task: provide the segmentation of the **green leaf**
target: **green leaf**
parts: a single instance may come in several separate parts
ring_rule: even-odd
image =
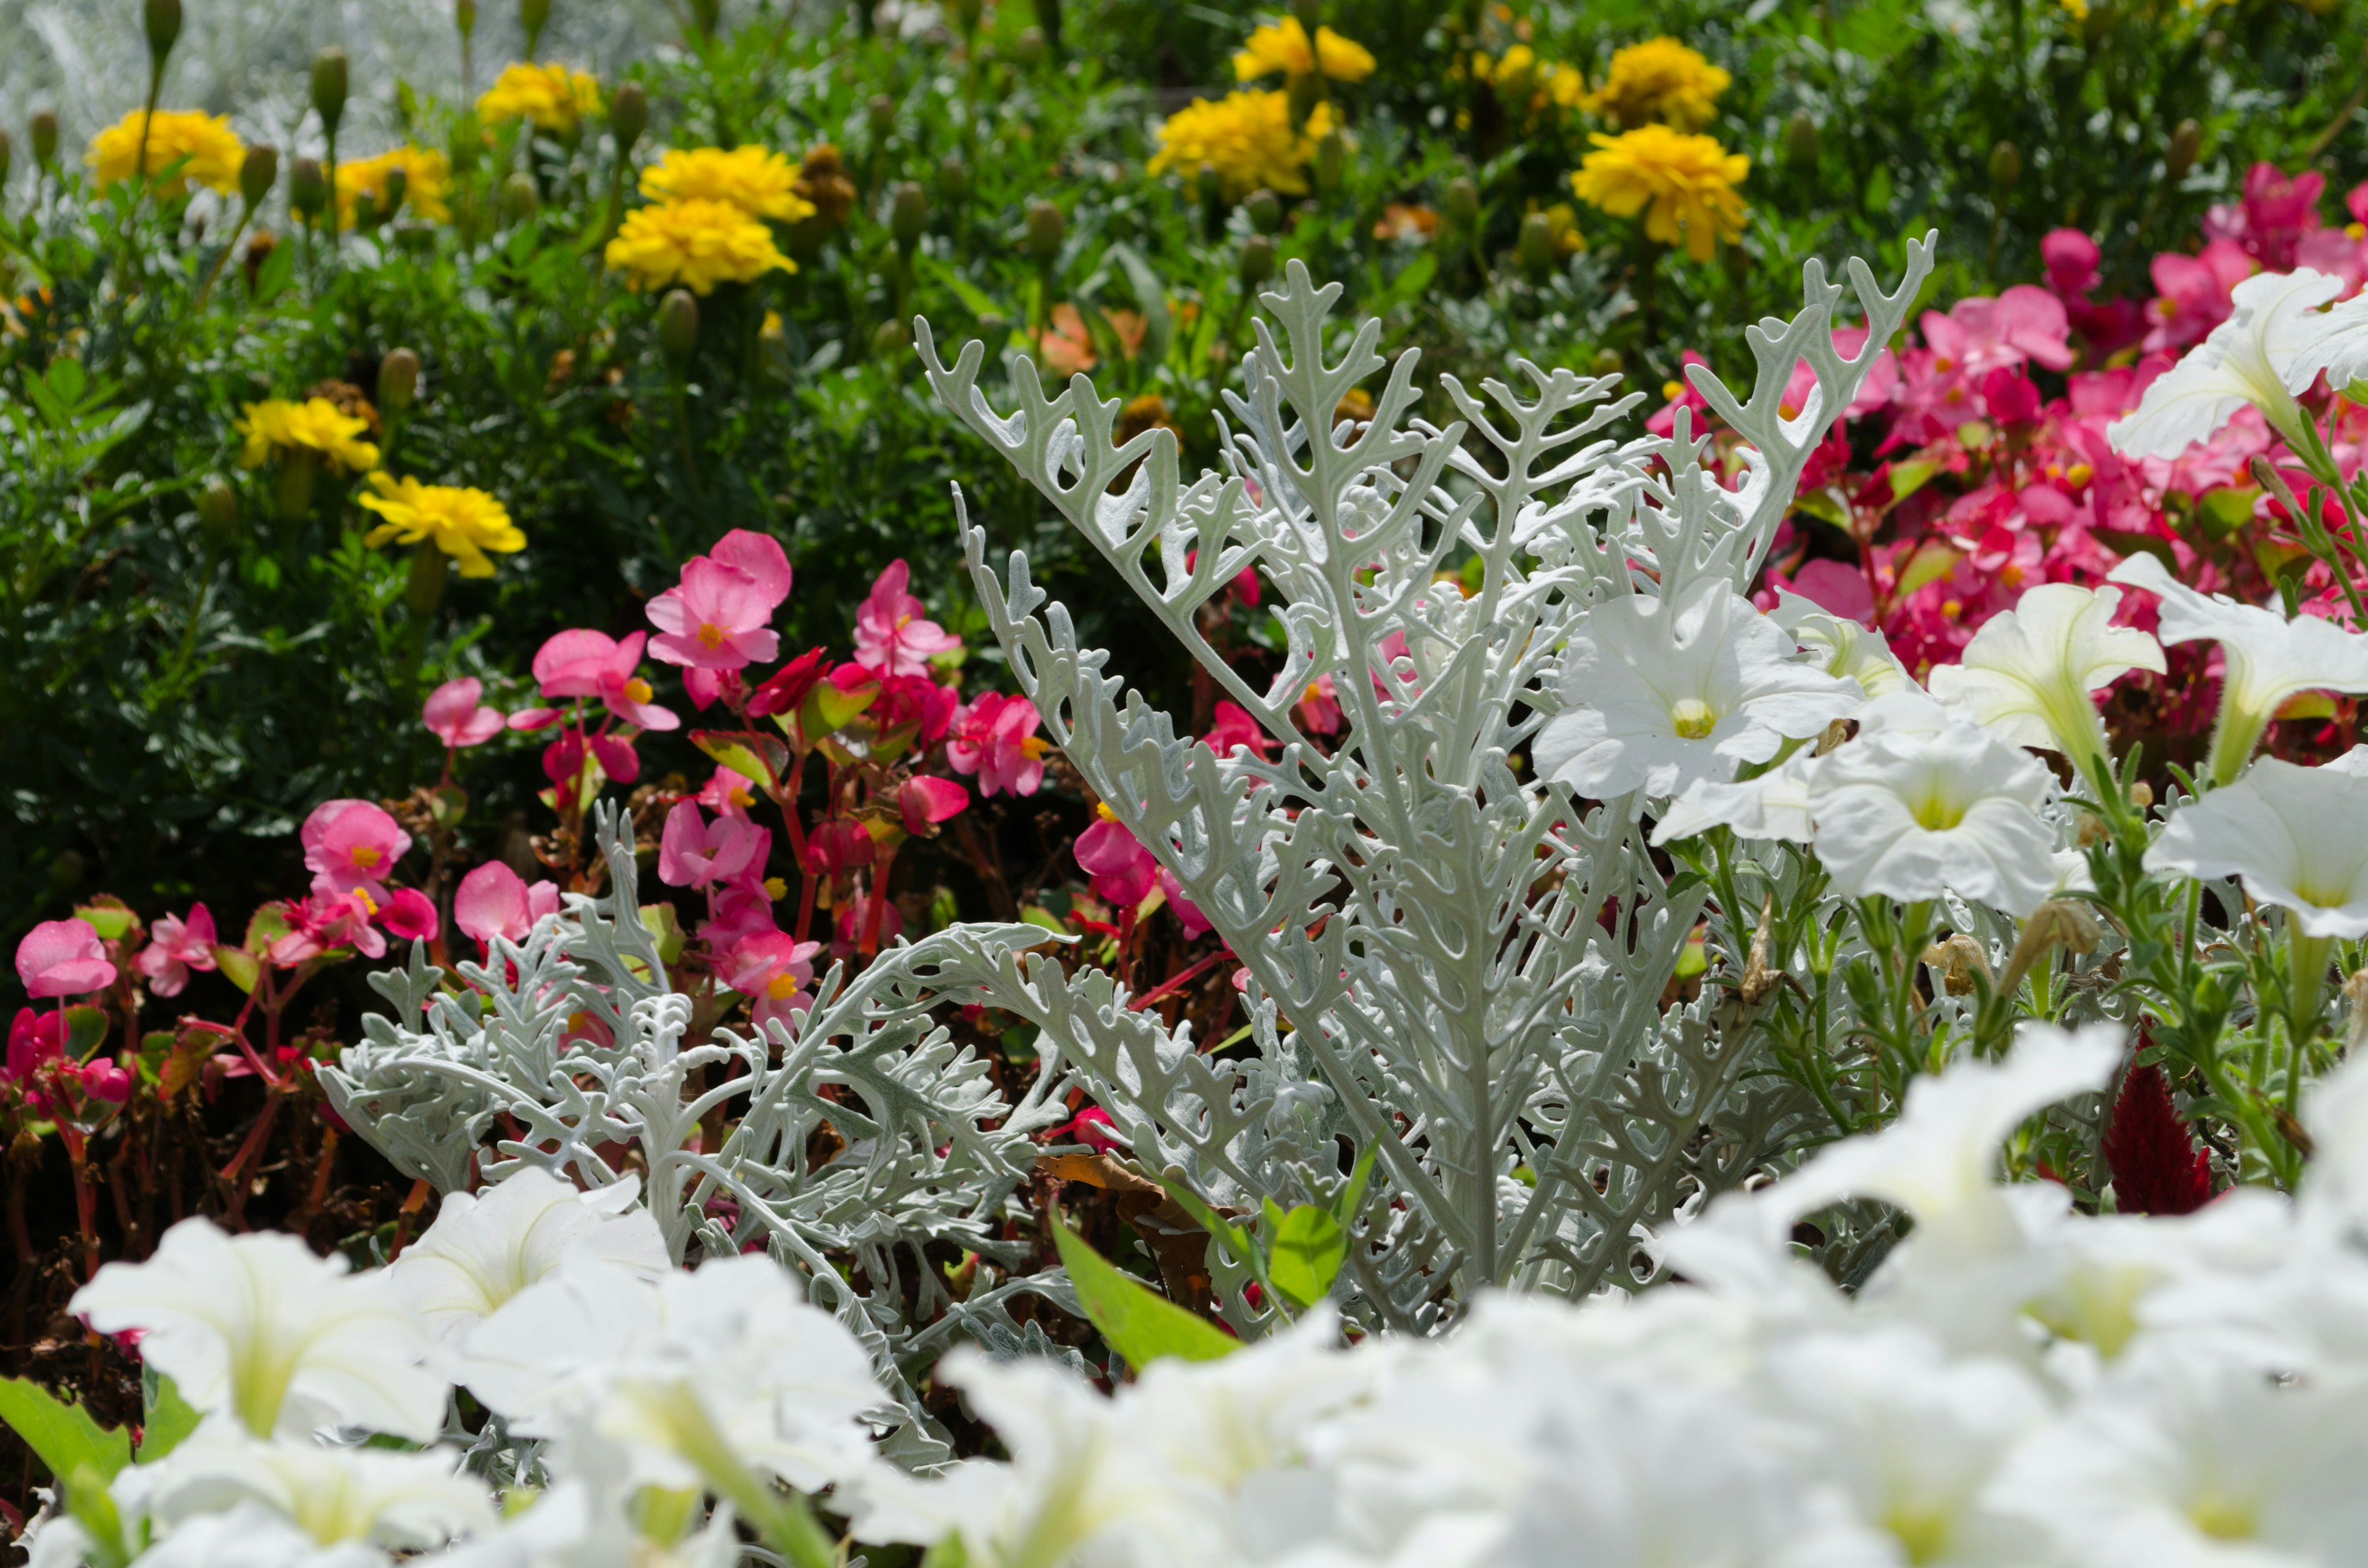
[[[260,960],[276,941],[290,934],[292,928],[285,908],[278,903],[270,903],[258,907],[251,917],[243,945],[247,953]]]
[[[212,951],[221,972],[244,993],[252,994],[259,977],[260,964],[256,957],[244,949],[218,944]]]
[[[151,1366],[143,1368],[142,1378],[145,1415],[138,1454],[141,1463],[152,1463],[166,1456],[199,1426],[201,1416],[179,1393],[174,1381]]]
[[[853,692],[845,691],[827,680],[815,683],[801,708],[801,725],[811,741],[833,734],[866,710],[877,698],[881,689],[877,683]]]
[[[1936,542],[1927,542],[1918,548],[1899,575],[1895,596],[1902,600],[1924,585],[1939,579],[1952,570],[1960,558],[1958,551],[1949,546]]]
[[[1122,271],[1146,323],[1137,358],[1145,366],[1156,367],[1166,362],[1172,339],[1173,321],[1169,299],[1162,282],[1148,262],[1133,247],[1121,242],[1110,245],[1106,256]]]
[[[1269,1270],[1276,1288],[1303,1306],[1311,1306],[1326,1298],[1347,1258],[1348,1235],[1330,1212],[1315,1205],[1299,1205],[1270,1222],[1271,1243]]]
[[[1162,1297],[1104,1259],[1056,1216],[1053,1227],[1054,1241],[1087,1315],[1102,1335],[1130,1364],[1139,1369],[1167,1355],[1195,1361],[1220,1359],[1240,1348],[1240,1343],[1212,1324]]]
[[[714,761],[767,789],[773,787],[788,762],[788,750],[778,742],[757,733],[692,731],[690,741]]]
[[[1922,488],[1942,470],[1939,461],[1928,460],[1906,460],[1891,463],[1886,475],[1894,506]]]
[[[1420,299],[1429,288],[1437,274],[1439,263],[1435,255],[1427,247],[1417,258],[1400,270],[1391,281],[1383,296],[1375,305],[1376,312],[1384,313],[1390,309]]]
[[[103,896],[90,904],[75,906],[75,916],[90,926],[103,941],[120,940],[132,925],[134,917],[131,910],[110,896]]]
[[[104,1044],[108,1031],[108,1017],[101,1008],[78,1004],[64,1009],[67,1035],[65,1044],[66,1054],[74,1061],[86,1062]]]
[[[1377,1161],[1379,1144],[1377,1140],[1361,1153],[1352,1170],[1349,1183],[1336,1198],[1332,1209],[1332,1214],[1337,1223],[1345,1231],[1352,1224],[1361,1208],[1372,1173]]]
[[[5,1422],[58,1478],[69,1478],[80,1471],[95,1471],[103,1479],[110,1479],[131,1462],[130,1439],[125,1430],[101,1428],[81,1405],[63,1403],[26,1378],[0,1379],[0,1422]]]

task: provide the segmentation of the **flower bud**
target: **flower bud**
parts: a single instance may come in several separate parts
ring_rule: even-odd
[[[1784,144],[1787,157],[1798,165],[1806,166],[1814,165],[1818,160],[1820,149],[1820,131],[1816,120],[1805,108],[1794,112],[1787,121],[1784,132]]]
[[[1050,200],[1037,199],[1030,201],[1026,213],[1026,229],[1028,250],[1040,265],[1050,266],[1057,256],[1064,236],[1065,222],[1061,210]]]
[[[174,46],[181,30],[183,18],[180,0],[146,0],[143,8],[143,25],[153,64],[160,70]]]
[[[1476,220],[1479,204],[1476,184],[1470,176],[1458,176],[1447,183],[1442,195],[1441,207],[1442,215],[1459,230],[1469,230]]]
[[[236,492],[225,482],[216,478],[207,485],[199,496],[199,514],[201,528],[208,540],[218,548],[229,548],[236,540],[240,512]]]
[[[53,111],[45,109],[35,112],[30,120],[31,144],[37,165],[45,169],[52,164],[55,158],[59,134],[58,122]]]
[[[662,353],[679,373],[686,369],[696,347],[700,327],[700,313],[696,300],[687,290],[677,288],[668,291],[662,301],[658,313],[657,338]]]
[[[416,396],[421,368],[417,354],[407,347],[398,347],[390,351],[381,360],[377,383],[376,403],[382,412],[400,415],[410,407]]]
[[[348,94],[348,62],[345,51],[335,46],[319,51],[312,63],[311,92],[313,106],[322,119],[325,133],[333,139],[340,122]]]
[[[1344,133],[1336,127],[1326,134],[1317,144],[1315,160],[1315,183],[1318,192],[1328,197],[1340,189],[1345,171],[1348,145]]]
[[[1042,28],[1032,25],[1020,30],[1014,41],[1014,57],[1022,68],[1032,71],[1042,63],[1048,52],[1046,37]]]
[[[1516,260],[1521,270],[1534,281],[1541,281],[1552,272],[1557,258],[1556,248],[1550,221],[1543,211],[1525,214],[1520,223],[1516,248]]]
[[[927,198],[922,187],[916,182],[905,181],[896,187],[892,199],[890,223],[892,236],[899,249],[909,253],[919,241],[927,221]]]
[[[2000,195],[2010,194],[2018,185],[2022,172],[2022,157],[2013,142],[2001,140],[1993,149],[1988,158],[1988,173],[1993,188]]]
[[[454,19],[456,29],[464,42],[472,39],[476,23],[477,10],[475,0],[454,0]]]
[[[912,339],[909,324],[900,318],[892,318],[881,323],[872,335],[873,356],[882,359],[894,359],[910,348]]]
[[[501,206],[504,218],[511,223],[520,223],[530,221],[539,213],[541,201],[540,193],[533,181],[528,175],[521,171],[513,173],[505,180],[501,188]]]
[[[1240,278],[1246,288],[1254,289],[1272,277],[1275,267],[1275,251],[1272,240],[1264,234],[1252,234],[1243,242],[1238,265]]]
[[[4,188],[13,162],[13,141],[4,130],[0,130],[0,188]]]
[[[1290,0],[1289,9],[1292,16],[1298,20],[1311,43],[1315,37],[1321,23],[1321,0]]]
[[[249,209],[259,207],[276,183],[279,168],[279,155],[276,148],[268,144],[256,144],[246,149],[239,171],[239,186],[242,199]]]
[[[1261,188],[1252,193],[1244,202],[1244,210],[1254,230],[1262,234],[1271,234],[1279,231],[1282,222],[1282,206],[1280,199],[1272,189]]]
[[[519,0],[519,17],[526,41],[525,53],[529,61],[537,51],[541,35],[548,22],[551,10],[551,0]]]
[[[1625,367],[1622,358],[1615,348],[1605,347],[1598,350],[1590,362],[1590,373],[1599,377],[1621,374]]]
[[[645,131],[648,119],[648,103],[645,91],[638,83],[627,82],[617,87],[610,100],[609,119],[617,156],[622,158],[628,155]]]
[[[956,204],[966,201],[972,190],[971,175],[966,164],[959,155],[949,154],[939,163],[939,175],[940,187],[947,199]]]
[[[328,195],[325,176],[320,161],[301,156],[293,161],[290,170],[290,199],[291,209],[302,218],[309,222],[317,218],[324,208]]]
[[[400,167],[389,170],[384,184],[380,222],[390,221],[400,209],[407,192],[407,174]]]
[[[2183,179],[2200,159],[2203,142],[2203,128],[2194,119],[2181,120],[2172,133],[2165,156],[2166,175],[2173,181]]]
[[[868,123],[871,136],[876,141],[886,139],[894,131],[896,117],[896,104],[891,97],[884,93],[871,95],[867,107]]]
[[[2341,395],[2348,401],[2358,406],[2368,407],[2368,380],[2353,380],[2341,390]]]

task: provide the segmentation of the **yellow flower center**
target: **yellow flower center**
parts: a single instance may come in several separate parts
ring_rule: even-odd
[[[374,869],[382,858],[381,852],[374,846],[359,846],[352,848],[350,852],[351,862],[357,867],[363,869]]]
[[[796,994],[799,984],[793,974],[784,973],[774,978],[767,986],[768,995],[776,1000],[783,1000]]]
[[[1911,812],[1918,824],[1928,831],[1939,832],[1950,830],[1959,825],[1964,815],[1964,807],[1936,789],[1932,789],[1912,804]]]
[[[702,623],[696,635],[702,646],[712,651],[721,647],[730,635],[727,631],[712,623]]]
[[[638,704],[650,702],[654,696],[654,688],[644,680],[637,676],[627,681],[624,686],[624,693],[631,700]]]
[[[1021,748],[1024,754],[1031,759],[1041,758],[1053,748],[1049,741],[1040,736],[1028,736],[1021,741]]]
[[[2207,1495],[2190,1506],[2189,1518],[2203,1535],[2218,1540],[2239,1540],[2252,1539],[2256,1529],[2254,1511],[2249,1506],[2220,1496]]]
[[[1679,699],[1672,708],[1670,717],[1677,736],[1691,740],[1708,739],[1715,728],[1717,717],[1707,702],[1696,698]]]

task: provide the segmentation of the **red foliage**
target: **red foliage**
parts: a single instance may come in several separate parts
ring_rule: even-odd
[[[2129,1214],[2172,1215],[2192,1212],[2213,1197],[2208,1153],[2195,1145],[2172,1100],[2168,1081],[2157,1067],[2142,1064],[2126,1074],[2100,1147],[2112,1174],[2119,1210]]]

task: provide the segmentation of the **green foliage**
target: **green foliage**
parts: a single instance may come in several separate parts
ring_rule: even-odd
[[[1240,1342],[1203,1319],[1176,1305],[1108,1262],[1056,1217],[1053,1229],[1061,1261],[1067,1269],[1086,1314],[1106,1341],[1131,1365],[1140,1368],[1165,1355],[1191,1360],[1212,1360],[1238,1350]]]

